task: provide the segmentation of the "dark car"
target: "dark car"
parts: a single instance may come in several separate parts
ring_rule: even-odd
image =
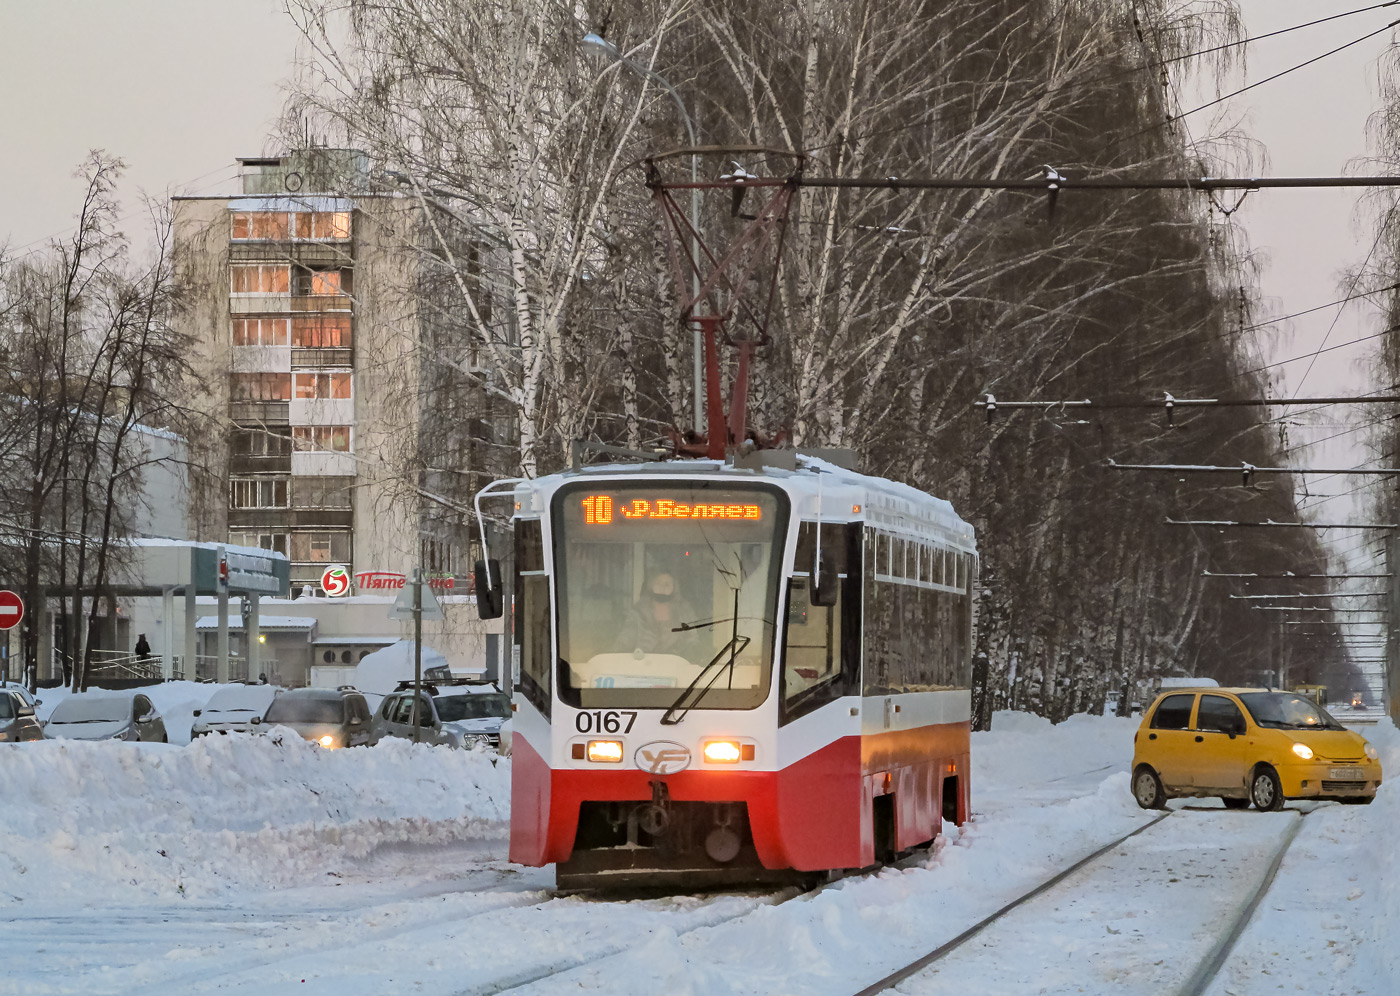
[[[277,726],[288,727],[305,739],[328,749],[369,744],[371,729],[371,713],[364,695],[351,687],[345,686],[335,690],[306,688],[289,690],[274,698],[259,728],[266,729]]]
[[[8,688],[0,688],[0,742],[36,741],[44,738],[42,730],[35,716],[34,707],[27,698],[16,691]]]
[[[419,708],[419,742],[463,748],[479,745],[499,746],[501,725],[511,716],[510,697],[486,682],[444,686],[424,685]],[[413,692],[410,687],[387,696],[375,716],[373,741],[377,742],[384,737],[413,738],[412,712]]]

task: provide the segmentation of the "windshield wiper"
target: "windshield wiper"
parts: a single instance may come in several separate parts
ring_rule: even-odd
[[[672,704],[660,720],[661,725],[674,725],[680,722],[689,711],[694,708],[715,683],[727,667],[731,672],[737,656],[753,641],[746,635],[734,634],[712,659],[706,664]],[[697,693],[697,688],[707,675],[711,675],[709,680]],[[686,698],[694,693],[693,699],[686,704]]]

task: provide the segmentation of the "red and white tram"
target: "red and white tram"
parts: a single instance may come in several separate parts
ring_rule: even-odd
[[[944,819],[962,823],[969,810],[971,584],[977,568],[973,530],[943,501],[903,485],[788,452],[745,467],[713,460],[597,466],[516,484],[514,492],[514,648],[516,668],[510,859],[529,866],[556,864],[559,888],[663,885],[684,888],[811,879],[815,873],[872,866],[935,838]],[[500,594],[480,599],[487,613]]]

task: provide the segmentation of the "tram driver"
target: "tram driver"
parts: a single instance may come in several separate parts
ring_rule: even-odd
[[[633,605],[621,629],[618,640],[620,649],[631,652],[638,660],[649,654],[672,654],[687,657],[695,642],[688,630],[677,631],[676,627],[695,620],[694,614],[679,594],[674,576],[669,573],[655,573],[644,586],[641,596]]]

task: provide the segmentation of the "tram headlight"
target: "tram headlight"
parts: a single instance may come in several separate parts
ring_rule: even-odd
[[[623,742],[610,740],[594,740],[588,742],[586,750],[587,759],[591,762],[608,763],[620,763],[623,756]]]
[[[703,754],[706,761],[713,763],[737,763],[741,757],[741,749],[739,743],[732,741],[708,741],[703,748]]]
[[[1291,747],[1293,753],[1303,760],[1309,760],[1313,758],[1314,754],[1313,750],[1305,744],[1296,742]]]

